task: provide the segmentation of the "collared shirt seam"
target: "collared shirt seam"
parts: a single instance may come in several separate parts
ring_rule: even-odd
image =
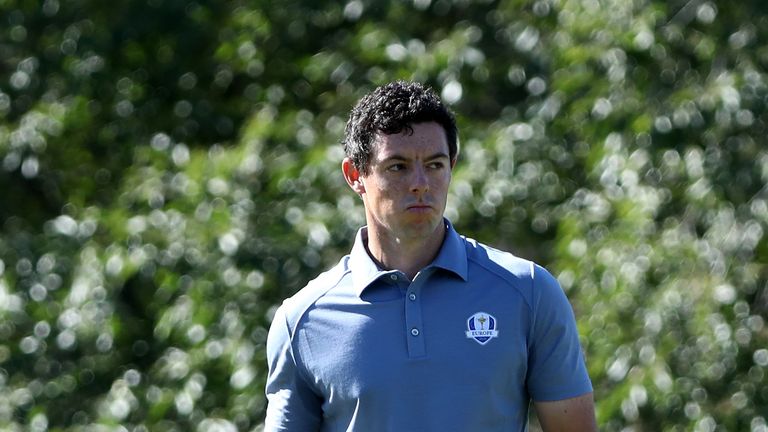
[[[294,345],[298,342],[296,338],[299,327],[308,310],[314,305],[331,290],[337,287],[343,280],[346,275],[350,273],[350,269],[346,269],[336,280],[304,305],[300,312],[296,314],[291,315],[295,317],[295,321],[292,326],[290,321],[288,313],[284,314],[285,325],[289,330],[289,345],[291,352],[293,361],[296,368],[300,373],[301,378],[305,383],[318,397],[322,397],[322,393],[318,391],[314,382],[310,379],[310,375],[306,367],[303,357],[301,356],[299,347]],[[308,287],[313,283],[318,283],[316,278],[306,286]]]
[[[335,282],[323,290],[304,305],[300,312],[294,315],[296,318],[294,325],[289,327],[291,330],[291,339],[292,341],[301,322],[306,315],[307,311],[330,291],[338,286],[343,281],[344,277],[351,273],[351,269],[346,269],[337,279]]]
[[[535,329],[537,322],[536,309],[532,305],[530,306],[531,312],[531,323],[528,329],[528,341],[526,345],[530,355],[531,344],[534,340]],[[531,294],[532,297],[531,300],[533,303],[537,303],[534,298],[537,294],[536,285],[535,273],[536,267],[535,263],[531,261],[529,264],[529,275]]]
[[[299,355],[299,350],[294,347],[294,341],[295,332],[291,330],[288,347],[289,347],[291,354],[291,360],[293,361],[295,369],[298,371],[300,378],[304,383],[316,396],[320,397],[323,396],[319,392],[311,379],[304,363]],[[291,328],[287,315],[284,315],[285,326],[289,329]]]
[[[515,281],[508,279],[516,274],[497,263],[494,263],[496,268],[497,267],[504,269],[504,272],[499,271],[495,268],[488,265],[482,260],[477,259],[468,254],[467,255],[467,259],[481,267],[488,272],[503,280],[508,285],[517,291],[520,295],[531,313],[533,314],[534,310],[533,304],[528,299],[523,291],[517,285]],[[531,281],[531,286],[533,289],[533,273],[519,278],[521,279],[527,279]],[[532,296],[534,291],[532,290]]]

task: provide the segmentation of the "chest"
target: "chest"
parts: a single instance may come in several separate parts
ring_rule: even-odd
[[[378,405],[409,398],[416,403],[426,403],[430,400],[444,400],[449,396],[436,394],[435,389],[458,390],[457,397],[490,395],[504,399],[509,392],[516,392],[510,398],[518,398],[526,377],[528,356],[529,308],[512,290],[469,289],[461,283],[441,283],[438,290],[427,286],[417,290],[402,289],[377,301],[354,301],[341,304],[322,304],[307,314],[305,322],[297,332],[297,344],[303,364],[318,391],[327,400],[375,401]]]

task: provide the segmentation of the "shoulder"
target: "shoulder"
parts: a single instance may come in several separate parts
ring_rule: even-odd
[[[474,266],[476,271],[470,273],[471,277],[478,277],[482,279],[489,277],[500,279],[521,293],[527,299],[532,301],[541,294],[554,288],[560,290],[559,285],[554,277],[544,268],[535,262],[516,256],[512,253],[494,248],[470,238],[463,237],[467,252],[467,260]]]
[[[535,263],[530,261],[516,256],[509,252],[503,251],[479,242],[471,238],[463,237],[466,247],[468,261],[488,272],[495,274],[500,277],[511,280],[530,279],[533,277]]]
[[[303,288],[290,297],[285,299],[280,307],[280,312],[285,318],[292,331],[305,312],[329,291],[338,285],[349,272],[347,264],[349,257],[345,255],[339,263],[332,268],[322,273],[312,280]]]

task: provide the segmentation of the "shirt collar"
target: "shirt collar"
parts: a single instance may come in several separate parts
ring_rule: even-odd
[[[373,282],[379,278],[397,272],[394,270],[386,270],[380,269],[370,256],[365,246],[368,238],[368,232],[367,227],[363,227],[358,230],[348,263],[351,272],[353,287],[359,295]],[[453,273],[465,281],[467,280],[467,257],[463,240],[447,219],[443,219],[446,227],[446,234],[442,246],[435,259],[425,269],[432,267],[441,269]]]

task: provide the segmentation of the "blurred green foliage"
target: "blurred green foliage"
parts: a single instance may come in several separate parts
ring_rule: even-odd
[[[341,180],[339,141],[348,111],[360,95],[392,79],[415,79],[431,84],[458,113],[462,149],[446,213],[462,233],[543,263],[556,274],[575,307],[595,391],[599,423],[605,431],[768,431],[768,241],[768,173],[767,126],[768,11],[762,1],[542,0],[284,1],[186,1],[0,0],[0,429],[39,431],[259,431],[264,412],[265,337],[275,306],[348,251],[354,231],[364,222],[361,204]]]

